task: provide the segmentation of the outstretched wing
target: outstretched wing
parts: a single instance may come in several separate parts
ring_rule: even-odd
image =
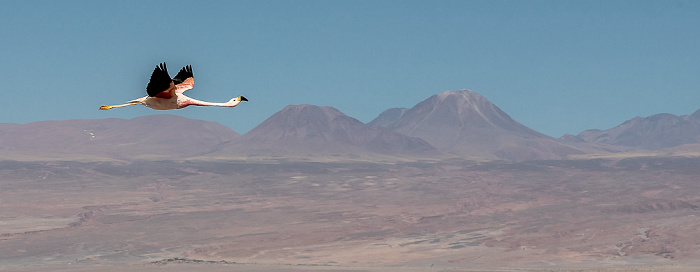
[[[150,97],[171,98],[175,89],[173,81],[170,77],[167,71],[166,63],[162,63],[159,65],[157,65],[152,74],[149,82],[147,86],[147,92]]]
[[[173,81],[176,86],[176,92],[181,93],[182,93],[193,88],[194,81],[192,69],[191,65],[186,65],[188,66],[183,67],[173,79]]]

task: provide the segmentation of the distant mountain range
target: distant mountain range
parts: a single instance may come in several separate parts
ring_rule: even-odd
[[[687,144],[696,143],[700,142],[700,110],[690,115],[686,115],[678,116],[666,113],[653,115],[645,118],[641,117],[636,117],[610,129],[604,130],[593,129],[584,131],[576,136],[586,142],[640,148],[650,150],[655,150]]]
[[[294,158],[317,157],[358,158],[395,157],[441,159],[448,158],[460,158],[476,160],[528,160],[559,159],[574,155],[616,152],[632,148],[656,150],[687,144],[694,149],[700,148],[700,112],[688,115],[659,114],[644,118],[637,117],[609,130],[588,130],[576,135],[568,135],[555,139],[520,124],[483,96],[468,89],[436,94],[410,108],[388,109],[366,125],[334,108],[310,105],[290,105],[271,116],[243,136],[218,123],[191,119],[172,115],[149,115],[128,120],[117,119],[46,121],[23,124],[0,123],[0,159],[41,159],[114,158],[127,160],[157,158],[183,158],[201,156],[232,157],[261,157]]]
[[[230,142],[241,135],[226,126],[213,122],[190,119],[173,115],[149,115],[128,120],[115,118],[88,120],[44,121],[25,124],[0,124],[0,159],[48,157],[55,158],[97,158],[104,157],[122,159],[144,159],[157,157],[176,158],[188,157],[210,153],[222,144]]]
[[[270,117],[237,140],[235,144],[223,150],[220,154],[251,156],[317,157],[321,156],[358,157],[381,154],[395,156],[402,156],[407,155],[420,157],[425,156],[431,157],[440,154],[435,148],[420,138],[406,136],[380,127],[370,126],[344,114],[335,108],[310,105],[290,105]]]

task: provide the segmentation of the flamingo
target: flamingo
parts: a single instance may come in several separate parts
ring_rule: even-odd
[[[98,109],[104,110],[140,104],[155,110],[164,110],[181,109],[191,105],[200,106],[235,107],[243,101],[249,101],[245,97],[239,96],[224,103],[209,102],[197,100],[184,95],[184,92],[193,88],[194,81],[191,64],[182,68],[175,77],[171,79],[168,73],[165,61],[154,69],[146,89],[148,95],[128,102],[124,104],[114,105],[103,105]]]

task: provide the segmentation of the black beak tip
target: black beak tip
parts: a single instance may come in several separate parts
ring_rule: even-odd
[[[242,96],[241,97],[241,101],[249,101],[246,97]]]

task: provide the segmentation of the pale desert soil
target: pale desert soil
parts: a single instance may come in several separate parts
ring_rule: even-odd
[[[373,163],[313,163],[303,162],[263,163],[194,161],[186,162],[148,161],[131,164],[64,162],[3,162],[0,173],[0,271],[394,271],[700,271],[700,188],[698,181],[700,158],[628,158],[615,160],[548,161],[520,163],[492,163],[446,162],[377,164]]]

